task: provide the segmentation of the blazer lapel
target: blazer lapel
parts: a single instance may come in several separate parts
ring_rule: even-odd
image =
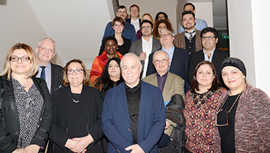
[[[168,73],[165,83],[164,88],[162,92],[162,95],[165,97],[163,97],[165,100],[166,97],[165,96],[169,94],[168,92],[172,91],[171,90],[171,85],[172,87],[171,82],[172,84],[171,80],[170,82],[171,76],[169,72]]]

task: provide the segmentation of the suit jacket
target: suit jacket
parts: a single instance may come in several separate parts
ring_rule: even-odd
[[[204,54],[202,49],[201,51],[193,53],[191,56],[190,60],[189,71],[189,82],[191,83],[193,77],[193,73],[195,69],[196,65],[202,61],[204,61]],[[221,51],[217,49],[215,49],[214,54],[212,60],[213,65],[214,63],[215,68],[218,73],[218,77],[219,75],[219,70],[222,63],[225,58],[229,57],[229,52],[225,51]]]
[[[184,80],[180,77],[170,72],[169,71],[165,82],[164,88],[162,92],[163,97],[166,102],[170,101],[172,96],[176,94],[178,94],[184,97]],[[157,74],[158,73],[155,73],[148,76],[143,79],[144,81],[153,85],[157,87],[158,87]]]
[[[188,66],[189,56],[185,50],[181,48],[176,48],[176,46],[173,55],[173,57],[171,62],[169,72],[173,73],[179,76],[185,80],[185,92],[187,92],[189,88],[188,81],[187,83],[188,75]],[[153,73],[156,73],[156,71],[153,63],[151,62],[149,62],[148,65],[146,75],[147,76]],[[149,57],[149,61],[152,61],[153,59],[153,53],[151,53]]]
[[[177,48],[182,48],[186,49],[185,34],[185,32],[182,32],[182,33],[175,35],[174,44]],[[198,51],[202,50],[202,45],[201,41],[200,32],[199,30],[196,30],[195,41],[195,50]]]
[[[138,56],[139,56],[143,49],[142,42],[142,38],[138,40],[137,40],[134,42],[132,44],[129,50],[129,52],[133,52],[134,53]],[[153,37],[152,46],[152,52],[153,52],[161,48],[161,46],[160,41],[154,38]]]
[[[51,88],[50,93],[53,93],[62,86],[63,78],[63,73],[64,69],[60,66],[55,64],[51,64]]]
[[[109,90],[106,94],[103,107],[102,118],[102,128],[105,135],[109,139],[108,149],[108,153],[115,153],[119,152],[124,153],[128,153],[128,151],[125,151],[125,148],[133,144],[133,140],[132,133],[130,126],[130,120],[128,110],[127,99],[126,95],[125,84],[121,83],[120,85]],[[145,153],[158,153],[156,144],[160,138],[163,132],[165,124],[165,110],[161,91],[156,87],[142,81],[141,82],[141,94],[139,110],[138,127],[137,126],[138,131],[137,135],[138,141],[138,145],[143,149]]]

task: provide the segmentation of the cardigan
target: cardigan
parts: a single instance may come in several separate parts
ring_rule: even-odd
[[[235,152],[238,153],[254,152],[259,153],[266,153],[270,152],[270,100],[267,94],[261,90],[257,88],[247,85],[245,89],[239,99],[237,109],[236,107],[235,124]],[[216,144],[215,145],[215,152],[219,153],[221,150],[220,142],[221,142],[218,131],[216,129],[214,136]],[[223,99],[219,107],[222,105],[228,95],[228,91],[223,95]]]

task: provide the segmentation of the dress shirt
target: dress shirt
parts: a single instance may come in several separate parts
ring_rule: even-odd
[[[204,56],[204,60],[207,61],[212,62],[213,57],[215,49],[215,47],[211,52],[211,54],[209,58],[205,50],[203,49]]]
[[[149,61],[149,55],[150,55],[152,51],[153,37],[151,37],[149,41],[145,40],[142,36],[142,51],[146,53],[146,57],[144,63],[142,78],[144,78],[146,75],[147,68]],[[150,62],[152,62],[151,60]]]
[[[173,46],[169,49],[168,50],[162,47],[162,49],[160,49],[168,53],[170,61],[172,61],[175,47]]]
[[[132,88],[131,88],[126,85],[125,86],[127,99],[128,109],[130,120],[130,128],[132,132],[133,139],[133,143],[136,144],[137,144],[137,132],[138,122],[139,112],[139,108],[141,93],[141,83],[139,82],[140,83],[136,86]]]
[[[49,90],[50,93],[51,87],[51,64],[50,62],[47,66],[46,64],[45,73],[45,77],[46,75],[45,79],[47,86]],[[39,79],[41,77],[41,73],[42,69],[40,65],[39,64],[39,68],[37,76]]]
[[[140,29],[140,25],[139,18],[138,18],[135,20],[130,19],[131,21],[131,23],[134,27],[136,32],[136,34],[139,29]]]
[[[167,73],[162,76],[160,76],[157,72],[157,82],[158,80],[157,84],[158,82],[158,87],[160,88],[161,92],[163,92],[164,86],[168,75],[168,71]]]

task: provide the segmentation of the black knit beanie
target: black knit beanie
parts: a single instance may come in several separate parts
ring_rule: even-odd
[[[242,72],[245,77],[246,75],[246,69],[244,64],[240,59],[232,57],[229,57],[225,59],[222,64],[220,69],[220,73],[218,74],[221,74],[223,68],[227,66],[232,66],[237,68]]]

